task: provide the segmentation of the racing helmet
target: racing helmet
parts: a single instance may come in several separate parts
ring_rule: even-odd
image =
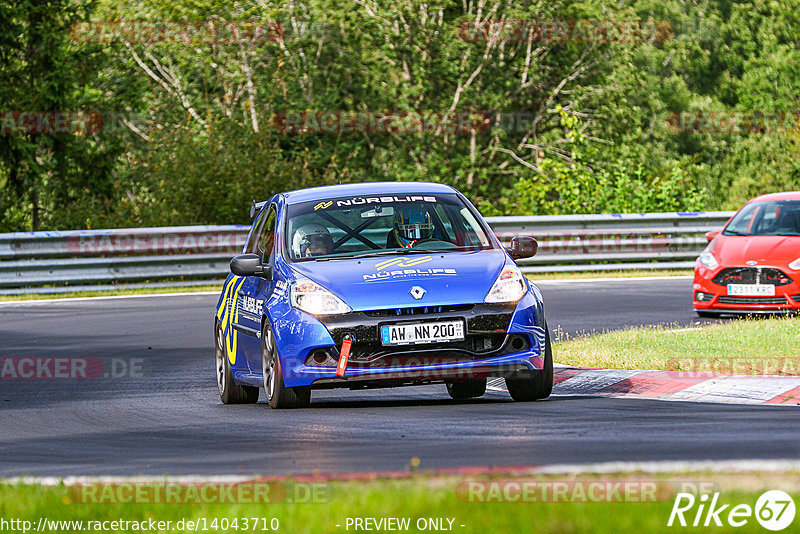
[[[293,237],[292,249],[294,256],[300,258],[305,257],[326,255],[333,253],[333,240],[327,228],[320,224],[310,223],[304,225],[297,229]]]
[[[393,234],[399,246],[405,248],[409,248],[417,242],[428,239],[432,236],[434,228],[430,215],[426,209],[420,206],[405,206],[395,209],[393,228]]]

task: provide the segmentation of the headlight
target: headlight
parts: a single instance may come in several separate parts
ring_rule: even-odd
[[[527,290],[527,286],[523,276],[518,267],[514,266],[505,266],[501,271],[485,299],[485,303],[496,303],[515,302],[521,299]]]
[[[295,282],[291,287],[290,294],[292,306],[313,315],[326,315],[348,313],[352,309],[338,297],[320,285],[308,279]]]
[[[715,269],[719,266],[718,262],[711,252],[706,250],[701,253],[699,258],[700,262],[705,266],[710,269]]]
[[[794,270],[800,270],[800,258],[798,258],[792,262],[788,265],[789,267],[790,268]]]

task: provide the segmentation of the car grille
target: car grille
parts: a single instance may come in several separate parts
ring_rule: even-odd
[[[460,358],[464,359],[464,352],[470,352],[477,356],[484,353],[490,353],[501,348],[505,339],[505,334],[467,334],[464,340],[444,343],[434,343],[421,345],[393,346],[384,346],[380,343],[355,343],[351,352],[350,361],[367,363],[379,359],[390,358],[394,359],[394,365],[403,365],[405,357],[411,358],[418,357],[420,351],[439,351],[443,353],[451,351],[461,354]]]
[[[468,311],[474,307],[471,303],[466,305],[436,306],[413,307],[384,309],[365,311],[365,315],[372,317],[390,317],[414,315],[422,315],[435,313]]]
[[[497,334],[495,335],[470,335],[468,340],[443,344],[431,344],[424,347],[415,346],[382,347],[376,344],[356,344],[349,354],[348,367],[369,368],[410,367],[461,362],[526,350],[530,350],[530,343],[526,335],[516,334],[507,335]],[[313,350],[306,359],[306,365],[336,367],[339,356],[337,350],[329,348]]]
[[[468,335],[466,340],[459,342],[452,342],[445,344],[431,344],[423,346],[407,346],[387,347],[376,344],[366,344],[354,345],[347,366],[372,368],[379,367],[411,367],[425,365],[443,364],[484,358],[490,355],[495,356],[530,349],[530,344],[526,336],[515,334],[506,337],[505,333],[491,335]]]
[[[734,297],[730,296],[720,296],[718,299],[718,303],[729,304],[738,304],[761,305],[782,305],[787,303],[786,297],[744,297],[738,296]]]
[[[792,297],[794,301],[800,303],[800,294],[796,294],[798,295],[793,295]]]
[[[780,286],[786,285],[792,283],[792,279],[780,270],[774,268],[752,267],[738,267],[736,268],[726,268],[721,271],[714,277],[713,282],[719,285],[738,284],[758,284]]]
[[[337,316],[333,315],[319,317],[333,338],[334,344],[330,349],[333,360],[338,360],[338,351],[346,334],[355,340],[351,347],[348,366],[377,367],[391,367],[424,365],[428,363],[445,363],[451,361],[465,361],[516,352],[530,350],[531,342],[526,334],[506,334],[516,305],[480,303],[461,305],[396,308],[354,312]],[[378,330],[381,325],[435,321],[458,320],[466,322],[465,339],[455,341],[415,345],[383,346]],[[321,355],[315,359],[310,355],[314,364],[319,365],[324,361],[329,363],[327,356]]]

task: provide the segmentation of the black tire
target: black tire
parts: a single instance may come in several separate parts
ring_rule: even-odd
[[[487,378],[477,379],[451,381],[446,382],[447,391],[451,398],[456,400],[460,400],[480,397],[484,395],[487,387]]]
[[[221,327],[218,324],[215,328],[215,356],[216,378],[221,400],[223,404],[252,404],[257,403],[259,395],[259,387],[239,385],[235,384],[229,359],[224,348],[224,335]]]
[[[287,388],[284,383],[280,361],[275,346],[271,328],[267,321],[262,329],[262,374],[267,401],[271,408],[277,409],[303,407],[307,407],[310,403],[311,392],[309,387],[301,387]]]
[[[533,376],[529,378],[513,378],[507,377],[505,380],[509,393],[514,400],[523,402],[544,399],[551,395],[553,384],[553,360],[549,329],[545,323],[545,352],[543,369],[539,371],[533,371]]]
[[[718,312],[714,312],[695,310],[695,312],[699,317],[706,318],[719,318],[722,314]]]

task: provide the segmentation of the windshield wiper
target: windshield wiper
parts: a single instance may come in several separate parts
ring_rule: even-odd
[[[366,252],[354,255],[321,257],[313,259],[305,259],[305,261],[312,261],[317,262],[321,261],[340,260],[371,257],[376,257],[394,255],[419,254],[431,254],[453,252],[463,252],[481,250],[485,250],[480,247],[455,247],[446,249],[417,249],[411,248],[387,249],[371,252]]]
[[[436,251],[443,252],[466,252],[484,250],[489,250],[489,247],[475,246],[463,246],[461,247],[456,247],[449,249],[439,249]]]
[[[418,250],[408,249],[397,249],[389,250],[384,249],[374,252],[368,252],[355,255],[340,255],[325,256],[314,258],[304,258],[298,261],[318,262],[336,260],[346,260],[355,258],[359,258],[380,256],[404,254],[423,253],[428,251],[416,249]]]
[[[749,234],[742,233],[735,230],[731,230],[725,229],[724,231],[723,229],[723,234],[728,235],[730,235],[745,236]]]
[[[387,250],[385,249],[380,251],[364,253],[351,256],[348,256],[348,258],[355,258],[372,257],[392,255],[413,254],[417,254],[430,253],[430,251],[419,249],[393,249]]]

